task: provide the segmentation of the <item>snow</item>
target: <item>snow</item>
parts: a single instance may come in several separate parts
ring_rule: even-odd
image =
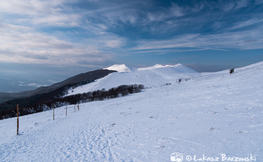
[[[117,64],[113,65],[107,68],[103,68],[109,70],[114,70],[118,72],[131,72],[131,71],[126,65],[122,64],[118,65],[120,64]]]
[[[52,110],[20,117],[20,135],[16,136],[16,118],[5,119],[0,121],[0,161],[116,161],[140,161],[144,162],[153,161],[161,162],[170,161],[170,154],[177,152],[183,154],[185,162],[187,155],[198,158],[209,157],[219,157],[220,162],[223,153],[228,157],[254,157],[259,162],[263,161],[263,81],[263,61],[257,64],[237,69],[231,75],[228,70],[212,73],[180,73],[173,67],[156,68],[125,73],[114,73],[96,82],[97,88],[117,85],[112,82],[119,81],[127,83],[136,81],[147,83],[148,87],[143,92],[109,100],[86,103],[80,105],[80,110],[75,112],[72,106],[68,110],[68,116],[65,116],[65,107],[55,109],[55,120],[52,120]],[[177,78],[190,78],[190,80],[182,80],[179,84]],[[171,85],[164,85],[168,80]],[[113,76],[118,78],[114,81]]]
[[[148,67],[143,69],[139,68],[139,69],[131,72],[125,73],[112,73],[105,77],[97,80],[95,82],[79,87],[78,87],[73,90],[72,89],[68,91],[68,95],[72,95],[80,93],[82,93],[90,91],[100,90],[104,88],[107,90],[113,87],[117,87],[121,85],[142,84],[146,86],[147,87],[151,87],[163,85],[167,83],[172,83],[170,82],[178,81],[178,79],[182,78],[186,79],[194,76],[199,75],[199,73],[187,67],[180,64],[178,64],[173,66],[169,66],[155,67],[157,66],[152,67]]]
[[[164,65],[156,64],[156,65],[148,67],[140,68],[136,69],[139,71],[144,70],[150,70],[162,68],[166,70],[166,69],[171,68],[175,69],[178,71],[176,72],[185,73],[196,73],[196,71],[181,64],[171,65]]]

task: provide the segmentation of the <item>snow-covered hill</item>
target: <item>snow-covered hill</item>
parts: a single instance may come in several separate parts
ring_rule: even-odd
[[[89,91],[100,90],[103,88],[108,89],[122,85],[138,84],[142,84],[146,86],[147,87],[159,86],[163,85],[167,83],[173,83],[178,82],[178,79],[186,79],[201,75],[199,73],[181,64],[173,65],[162,66],[157,64],[157,65],[149,67],[144,68],[140,68],[134,71],[125,73],[113,73],[103,78],[99,79],[95,82],[79,87],[78,87],[73,90],[69,90],[68,95],[72,95],[80,93],[88,92]],[[122,67],[126,67],[124,64]]]
[[[118,72],[130,72],[131,70],[124,64],[119,64],[121,65],[116,64],[114,65],[113,65],[107,68],[103,68],[109,70],[114,70]]]
[[[0,161],[108,161],[118,162],[123,161],[146,162],[150,161],[163,162],[170,162],[172,153],[181,153],[184,161],[209,161],[213,158],[219,161],[228,161],[221,158],[224,157],[231,158],[236,156],[239,161],[248,157],[247,161],[263,162],[263,101],[263,61],[253,65],[237,69],[233,74],[229,74],[229,70],[213,73],[169,73],[176,71],[173,67],[155,68],[125,73],[112,74],[96,82],[95,88],[89,87],[91,89],[113,86],[117,84],[113,83],[120,81],[126,84],[137,81],[152,87],[140,93],[109,100],[80,104],[80,110],[75,112],[73,107],[68,109],[68,116],[65,116],[65,107],[55,109],[56,120],[52,121],[52,111],[47,111],[40,113],[20,117],[20,135],[16,136],[16,118],[5,119],[0,121]],[[190,80],[182,80],[179,84],[176,78],[190,78]],[[172,85],[163,85],[169,81]],[[162,72],[166,68],[170,69]]]
[[[196,71],[181,64],[171,65],[164,65],[156,64],[156,65],[148,67],[140,68],[136,69],[139,71],[144,70],[162,70],[163,72],[167,72],[167,71],[172,69],[174,72],[179,73],[196,73]]]

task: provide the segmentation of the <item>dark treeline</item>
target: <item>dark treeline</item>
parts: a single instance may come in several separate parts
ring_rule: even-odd
[[[73,89],[76,87],[84,85],[95,81],[98,78],[93,78],[95,79],[92,79],[84,81],[77,83],[71,83],[63,86],[57,89],[50,92],[38,94],[28,97],[19,98],[17,99],[9,100],[3,103],[0,103],[0,119],[12,117],[14,116],[10,116],[15,110],[16,105],[19,104],[19,107],[21,107],[25,109],[21,110],[21,116],[22,114],[24,115],[36,112],[40,112],[42,108],[41,107],[40,105],[44,105],[44,103],[50,102],[63,96],[67,94],[69,89]]]
[[[16,115],[16,106],[18,103],[20,108],[19,110],[20,116],[40,112],[51,109],[52,109],[54,105],[54,108],[66,105],[76,104],[95,101],[99,101],[128,95],[129,94],[141,92],[141,90],[145,88],[144,87],[143,85],[139,85],[136,84],[132,85],[122,85],[116,88],[112,88],[107,91],[105,89],[79,94],[68,96],[62,98],[61,96],[63,96],[67,93],[70,88],[80,86],[78,85],[67,85],[49,93],[35,95],[35,96],[18,99],[11,100],[0,104],[0,108],[6,110],[1,112],[0,113],[0,119],[10,118],[11,117],[15,117]]]

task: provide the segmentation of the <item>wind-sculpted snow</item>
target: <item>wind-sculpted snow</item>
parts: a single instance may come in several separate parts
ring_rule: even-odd
[[[111,66],[107,68],[104,69],[110,70],[114,70],[118,72],[131,72],[131,71],[126,65],[122,64],[120,65],[116,64]]]
[[[171,155],[183,155],[183,162],[190,159],[202,161],[204,157],[217,158],[222,162],[222,157],[235,158],[251,158],[250,161],[263,162],[263,156],[263,82],[263,66],[262,62],[254,65],[242,68],[237,68],[233,74],[229,74],[229,70],[213,73],[203,73],[191,75],[189,79],[182,79],[180,83],[176,77],[170,80],[169,84],[159,84],[163,81],[157,82],[153,81],[156,85],[144,90],[143,92],[109,100],[99,101],[81,104],[79,111],[74,112],[74,108],[68,106],[68,115],[65,117],[65,107],[55,109],[55,121],[52,120],[52,111],[24,116],[20,118],[20,135],[16,136],[16,118],[5,119],[0,121],[0,161],[85,161],[104,162],[139,161],[146,162],[150,161],[161,162],[171,161]]]

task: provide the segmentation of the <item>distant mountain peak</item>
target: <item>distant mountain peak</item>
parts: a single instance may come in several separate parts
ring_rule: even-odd
[[[152,66],[140,68],[136,69],[139,71],[144,70],[150,70],[159,68],[170,67],[174,67],[183,66],[183,65],[179,63],[180,64],[172,65],[166,65],[156,64]]]
[[[109,67],[103,69],[111,70],[114,70],[120,72],[131,72],[131,70],[124,64],[115,64]]]

